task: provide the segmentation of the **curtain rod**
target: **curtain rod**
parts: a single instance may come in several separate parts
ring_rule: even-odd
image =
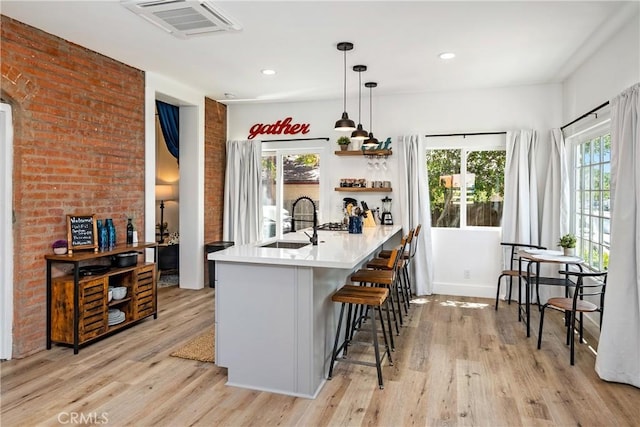
[[[560,129],[563,130],[567,127],[568,127],[577,122],[589,116],[599,110],[609,105],[609,101],[606,101],[606,102],[600,105],[595,108],[584,114],[567,124],[561,127]]]
[[[318,137],[316,138],[303,138],[283,139],[263,140],[260,141],[263,142],[279,142],[298,141],[319,140],[323,140],[328,141],[331,139],[328,137]]]
[[[445,137],[460,136],[467,137],[465,136],[487,135],[502,135],[508,133],[505,131],[501,132],[487,132],[465,133],[443,134],[429,134],[424,136],[427,137]]]

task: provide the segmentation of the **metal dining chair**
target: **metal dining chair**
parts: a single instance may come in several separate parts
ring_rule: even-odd
[[[495,304],[495,310],[498,310],[498,305],[500,293],[502,278],[507,277],[509,278],[508,287],[508,295],[507,300],[509,305],[511,301],[513,280],[514,276],[518,278],[527,276],[527,272],[519,269],[519,262],[518,251],[525,249],[539,249],[543,250],[547,247],[537,245],[520,243],[514,243],[500,242],[501,246],[508,247],[510,248],[509,268],[502,271],[498,278],[497,285],[497,290]]]
[[[537,349],[541,348],[544,319],[546,309],[550,307],[565,313],[565,324],[567,328],[566,344],[570,346],[570,364],[574,366],[575,354],[575,340],[573,336],[575,331],[577,314],[580,314],[578,321],[579,325],[579,334],[580,342],[583,343],[583,313],[588,312],[600,312],[600,326],[601,328],[604,308],[604,300],[607,278],[607,272],[560,271],[560,274],[576,277],[575,288],[573,296],[569,298],[563,298],[559,297],[551,298],[541,307],[539,331]],[[589,278],[589,284],[584,284],[584,278]],[[586,296],[590,300],[584,300]]]

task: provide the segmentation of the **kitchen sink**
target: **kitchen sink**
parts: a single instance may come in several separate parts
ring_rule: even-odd
[[[305,242],[283,241],[276,241],[274,242],[262,245],[260,247],[267,248],[271,248],[292,249],[298,249],[311,244],[309,242]]]

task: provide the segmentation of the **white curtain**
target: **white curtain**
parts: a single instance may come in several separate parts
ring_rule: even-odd
[[[411,229],[421,223],[421,230],[417,240],[416,255],[411,265],[414,280],[412,281],[416,295],[430,295],[433,291],[433,264],[429,191],[426,170],[426,151],[418,135],[400,137],[399,148],[400,152],[399,165],[399,203],[401,207],[402,224]]]
[[[226,141],[227,161],[225,178],[223,233],[223,240],[232,241],[237,245],[253,242],[261,238],[262,211],[261,202],[261,141]]]
[[[508,131],[506,138],[506,159],[504,180],[505,181],[502,228],[502,241],[512,243],[527,243],[537,244],[539,240],[538,229],[538,202],[537,179],[535,162],[537,142],[537,133],[532,130],[520,130],[518,131]],[[503,268],[508,269],[510,264],[511,250],[503,249]],[[507,287],[505,285],[501,298],[505,299]],[[512,297],[517,299],[517,293],[513,292]]]
[[[568,159],[568,153],[561,129],[552,129],[550,135],[550,151],[549,156],[546,160],[548,164],[544,193],[542,199],[542,214],[540,228],[540,244],[550,249],[556,249],[559,238],[569,232],[570,222],[570,197]],[[540,293],[541,301],[546,302],[551,296],[564,296],[564,288],[545,286],[540,286]],[[560,268],[556,265],[543,264],[541,266],[541,275],[548,277],[558,276]]]
[[[609,272],[605,300],[605,306],[596,362],[596,371],[603,380],[625,383],[640,387],[640,172],[637,167],[640,163],[640,122],[639,118],[640,104],[640,83],[626,90],[618,96],[610,101],[611,109],[611,238]]]
[[[538,225],[538,200],[537,181],[535,163],[535,154],[537,143],[537,133],[532,130],[521,130],[507,133],[506,146],[505,184],[502,233],[503,232],[502,240],[506,242],[531,243],[537,244],[539,240]]]

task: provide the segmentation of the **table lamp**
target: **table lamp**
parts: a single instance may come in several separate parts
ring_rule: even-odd
[[[159,243],[164,243],[164,202],[166,201],[177,200],[177,185],[165,184],[155,185],[156,200],[160,200],[160,236]]]

